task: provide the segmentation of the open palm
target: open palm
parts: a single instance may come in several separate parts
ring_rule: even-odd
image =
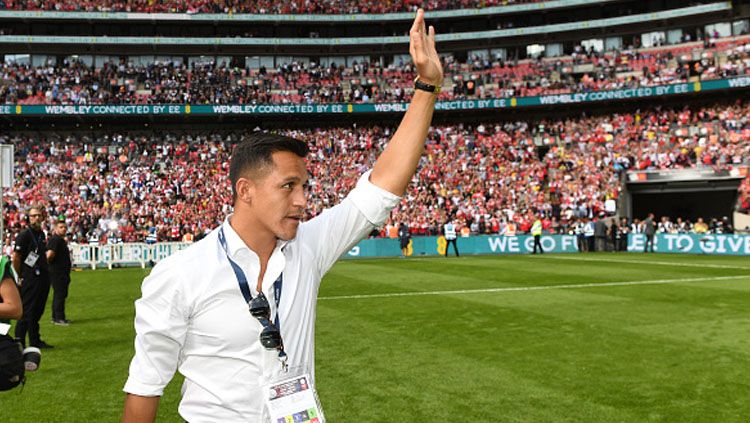
[[[432,85],[441,86],[443,79],[443,72],[441,63],[435,47],[435,31],[433,26],[429,26],[429,32],[425,26],[424,13],[423,9],[419,9],[410,31],[410,53],[416,67],[420,80],[425,83]]]

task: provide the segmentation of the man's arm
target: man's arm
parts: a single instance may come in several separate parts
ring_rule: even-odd
[[[24,256],[28,253],[29,249],[30,240],[28,239],[29,231],[25,230],[16,235],[15,244],[11,258],[12,266],[17,275],[19,279],[19,287],[21,280],[21,269]]]
[[[22,257],[20,252],[16,251],[14,251],[12,255],[12,265],[14,269],[19,278],[21,277],[21,273],[20,272]]]
[[[0,281],[0,298],[2,298],[2,302],[0,302],[0,318],[17,320],[21,319],[23,310],[20,295],[12,277],[6,277]]]
[[[172,378],[176,370],[181,349],[184,344],[187,332],[189,316],[189,306],[185,290],[191,284],[179,283],[185,280],[178,265],[173,256],[158,263],[144,280],[141,288],[142,296],[135,303],[135,354],[130,364],[127,381],[123,389],[126,394],[122,422],[154,422],[160,398],[163,394],[163,389]]]
[[[52,263],[53,262],[56,255],[57,242],[57,238],[52,238],[48,244],[47,243],[46,258],[48,263]]]
[[[416,90],[408,109],[395,134],[375,163],[370,179],[373,184],[396,195],[402,196],[416,169],[424,148],[424,143],[431,122],[437,95],[421,90]],[[410,32],[410,53],[417,69],[420,81],[430,85],[441,86],[443,79],[443,72],[439,57],[435,48],[435,31],[431,25],[428,32],[425,26],[423,9],[419,9]]]
[[[122,423],[134,423],[155,422],[159,403],[160,397],[148,397],[131,394],[127,394],[125,400],[124,411],[122,419]]]
[[[307,245],[318,260],[317,270],[324,275],[338,258],[364,238],[375,227],[384,224],[390,212],[398,203],[414,173],[423,151],[424,143],[432,116],[436,94],[423,91],[417,91],[398,129],[375,164],[373,170],[363,175],[356,187],[342,203],[324,211],[309,222],[301,226],[297,236],[301,244]],[[424,22],[424,11],[419,9],[410,32],[410,52],[422,82],[430,85],[441,86],[443,77],[442,69],[434,44],[434,30],[431,26],[428,35]]]

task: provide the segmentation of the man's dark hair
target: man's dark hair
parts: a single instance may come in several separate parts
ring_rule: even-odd
[[[305,142],[289,137],[281,135],[269,133],[253,133],[236,145],[232,153],[230,164],[229,176],[232,186],[233,200],[236,200],[237,193],[236,188],[237,181],[245,172],[258,170],[264,167],[273,165],[272,153],[283,151],[289,151],[303,158],[307,156],[309,149]]]

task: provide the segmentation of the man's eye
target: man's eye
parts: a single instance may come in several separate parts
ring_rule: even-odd
[[[291,189],[292,187],[292,183],[290,182],[291,183],[286,183],[282,185],[282,188],[287,189]]]

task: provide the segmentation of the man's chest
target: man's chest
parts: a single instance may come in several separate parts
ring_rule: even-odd
[[[260,343],[260,337],[265,325],[250,313],[249,306],[243,296],[238,282],[230,270],[226,270],[205,295],[195,303],[188,324],[186,336],[186,352],[204,354],[227,354],[241,358],[256,354],[264,350]],[[315,305],[317,294],[317,283],[313,280],[301,278],[301,272],[288,265],[281,273],[270,275],[280,282],[280,289],[277,296],[273,285],[264,284],[264,292],[270,307],[268,318],[280,328],[285,348],[296,354],[310,346],[314,327]],[[248,274],[248,280],[256,280],[258,275]],[[253,297],[259,295],[253,285],[251,291]]]

